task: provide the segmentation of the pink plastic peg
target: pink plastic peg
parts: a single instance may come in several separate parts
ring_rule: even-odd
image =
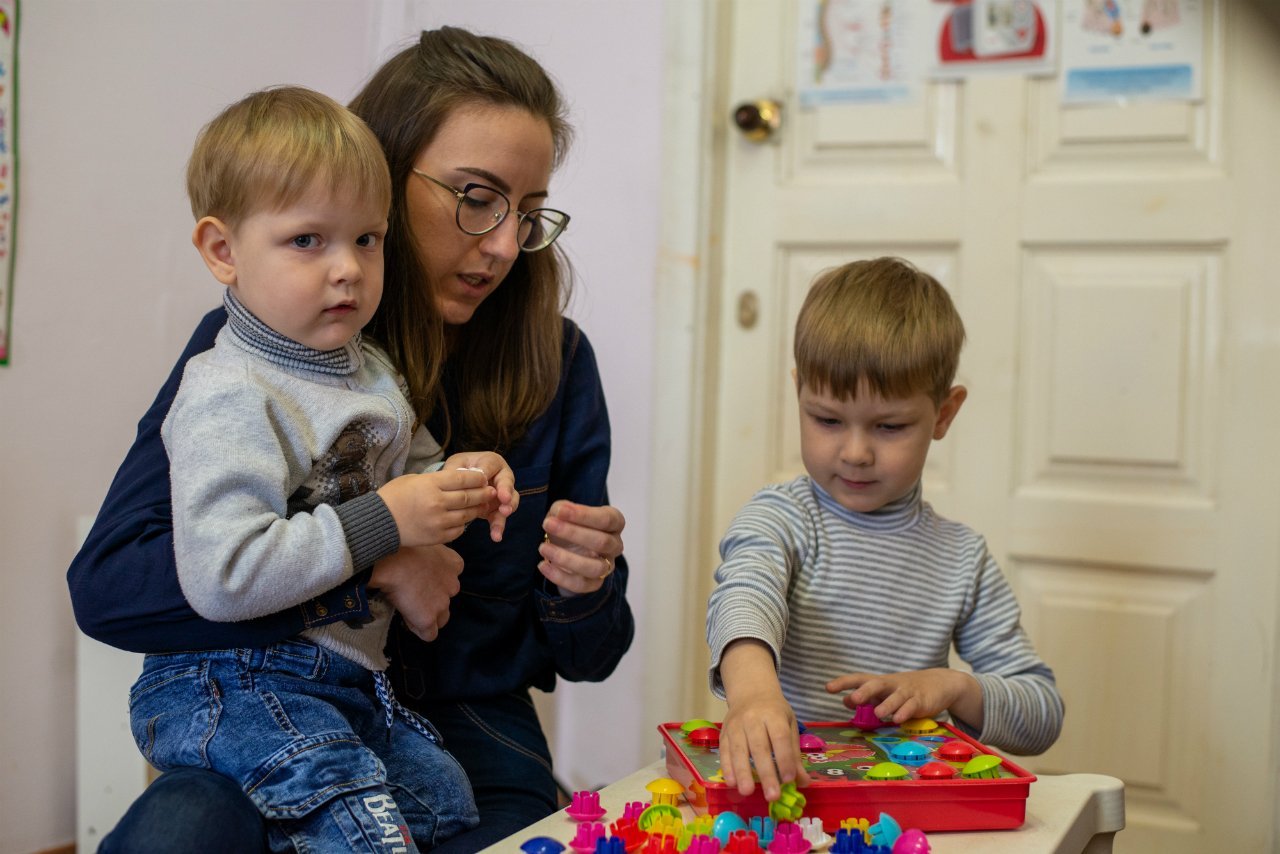
[[[644,802],[638,801],[626,803],[623,810],[622,818],[629,819],[634,821],[639,819],[640,814],[645,810],[647,806]]]
[[[606,810],[601,807],[599,793],[594,791],[579,791],[573,793],[570,806],[565,810],[567,815],[576,821],[595,821],[604,815]]]
[[[806,854],[811,848],[810,842],[805,838],[801,829],[797,824],[790,822],[782,822],[777,825],[772,839],[768,847],[768,851],[774,854]]]
[[[885,725],[874,712],[875,707],[874,704],[858,704],[855,709],[855,714],[850,723],[853,727],[866,731],[873,730]]]
[[[639,828],[635,820],[631,819],[621,819],[610,825],[610,830],[614,838],[622,839],[626,852],[635,851],[643,845],[647,838],[647,834]]]
[[[605,826],[597,822],[584,822],[577,825],[575,837],[569,842],[569,847],[581,854],[590,854],[595,850],[596,840],[605,836]]]
[[[903,831],[893,845],[891,854],[928,854],[931,850],[925,834],[921,830],[913,828]]]

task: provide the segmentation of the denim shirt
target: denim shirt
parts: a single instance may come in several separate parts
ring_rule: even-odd
[[[628,568],[623,556],[599,592],[577,597],[560,597],[536,569],[543,516],[552,502],[562,498],[593,505],[608,503],[606,479],[611,452],[608,418],[593,350],[576,325],[565,319],[562,373],[555,400],[506,457],[514,471],[522,502],[498,545],[488,541],[487,526],[475,525],[451,545],[465,560],[461,593],[452,601],[449,621],[434,642],[426,645],[401,627],[395,628],[388,648],[397,689],[411,697],[480,698],[532,686],[549,690],[557,675],[573,681],[599,681],[610,674],[631,643],[635,624],[625,596]],[[159,429],[173,400],[187,359],[211,347],[227,316],[222,308],[204,316],[159,394],[139,424],[136,439],[115,476],[90,533],[66,573],[74,612],[81,630],[97,640],[122,649],[145,652],[263,646],[286,639],[307,628],[341,619],[363,619],[368,615],[367,570],[328,593],[276,614],[234,623],[216,623],[202,619],[190,608],[179,586],[174,559],[168,462]]]

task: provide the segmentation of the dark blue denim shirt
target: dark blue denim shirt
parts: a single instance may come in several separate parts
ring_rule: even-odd
[[[502,543],[491,543],[485,526],[475,525],[451,545],[465,560],[460,593],[451,603],[450,620],[433,643],[423,643],[397,623],[388,646],[393,681],[406,700],[483,698],[533,686],[549,691],[557,675],[573,681],[599,681],[610,674],[631,643],[635,623],[625,596],[628,568],[623,556],[601,591],[583,596],[561,598],[536,569],[543,517],[550,504],[562,498],[589,505],[608,504],[606,480],[610,457],[609,422],[593,349],[576,325],[565,319],[562,377],[553,403],[506,456],[515,473],[522,504],[508,522]],[[293,636],[307,627],[339,619],[360,619],[367,615],[367,569],[342,587],[283,612],[237,623],[215,623],[201,618],[189,607],[179,587],[174,558],[168,461],[159,431],[175,395],[187,360],[210,347],[227,317],[221,308],[204,316],[159,394],[139,424],[136,438],[111,485],[88,537],[66,575],[77,623],[88,636],[125,650],[151,652],[262,646]]]

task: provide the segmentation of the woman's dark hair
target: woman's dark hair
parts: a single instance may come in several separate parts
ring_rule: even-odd
[[[473,105],[516,106],[547,122],[552,136],[555,166],[562,161],[571,136],[562,97],[542,66],[511,42],[451,27],[423,32],[417,44],[400,51],[380,68],[351,102],[350,108],[368,124],[381,143],[389,165],[393,190],[386,250],[384,291],[380,308],[365,331],[387,350],[408,383],[412,405],[424,421],[445,404],[440,383],[446,357],[450,359],[462,393],[459,412],[465,435],[436,437],[445,445],[455,438],[470,449],[511,447],[554,398],[561,369],[562,313],[571,284],[567,261],[554,245],[537,253],[520,253],[502,284],[485,299],[468,322],[452,332],[448,347],[441,318],[417,249],[407,211],[406,193],[414,161],[456,109]]]

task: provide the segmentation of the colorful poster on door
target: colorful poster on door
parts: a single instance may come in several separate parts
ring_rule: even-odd
[[[17,141],[16,112],[16,75],[18,20],[18,0],[0,0],[0,365],[8,365],[10,355],[12,314],[14,229],[16,212],[16,145]]]
[[[1172,100],[1195,101],[1202,97],[1203,37],[1203,0],[1066,0],[1062,26],[1062,102],[1078,104],[1107,102],[1120,103],[1142,100]]]
[[[917,97],[923,81],[919,21],[923,4],[918,0],[808,0],[801,7],[798,29],[797,64],[797,89],[800,105],[805,108],[832,103],[889,103],[910,101]]]
[[[936,79],[953,79],[990,72],[1013,73],[1025,75],[1051,75],[1057,71],[1055,52],[1058,0],[933,0],[928,6],[930,18],[929,45],[932,61],[929,76]]]

